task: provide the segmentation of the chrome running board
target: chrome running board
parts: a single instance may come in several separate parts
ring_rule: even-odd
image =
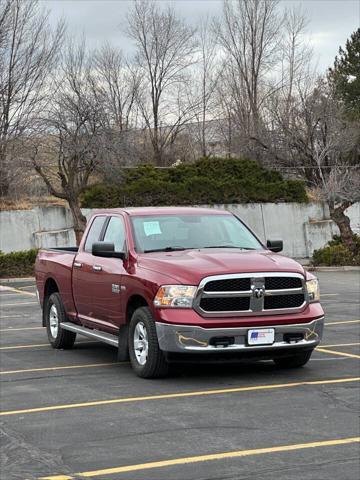
[[[108,333],[93,329],[88,328],[81,326],[68,322],[64,322],[59,325],[65,330],[72,331],[72,332],[86,336],[86,337],[95,339],[113,346],[118,347],[118,336],[114,335]]]

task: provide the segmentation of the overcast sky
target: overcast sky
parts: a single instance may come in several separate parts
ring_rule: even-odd
[[[55,22],[57,18],[63,16],[67,19],[68,31],[72,34],[85,34],[91,47],[99,46],[105,41],[118,45],[126,53],[131,53],[131,44],[121,31],[121,26],[125,21],[127,12],[131,6],[131,0],[41,0],[44,5],[51,10],[51,19]],[[318,70],[322,72],[333,63],[336,54],[340,45],[344,45],[350,34],[360,26],[360,0],[281,0],[281,6],[301,5],[309,20],[309,37],[313,45],[315,57],[318,63]],[[217,16],[221,14],[222,0],[175,0],[171,2],[167,0],[157,0],[160,4],[172,3],[178,12],[190,22],[195,23],[206,15]]]

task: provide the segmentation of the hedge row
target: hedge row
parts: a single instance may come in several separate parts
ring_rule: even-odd
[[[360,266],[360,236],[354,235],[354,240],[356,247],[354,253],[345,245],[341,241],[340,237],[334,235],[334,239],[328,242],[326,246],[320,249],[314,251],[312,259],[313,265],[318,266]]]
[[[34,265],[37,253],[37,249],[33,249],[28,251],[11,252],[6,254],[0,251],[0,278],[18,277],[29,276],[34,276]]]
[[[224,204],[258,202],[306,202],[307,198],[304,183],[298,180],[284,180],[280,173],[266,169],[254,161],[237,159],[227,159],[216,158],[200,160],[192,164],[181,165],[166,169],[158,169],[151,165],[146,165],[124,171],[124,176],[120,184],[99,184],[89,187],[82,196],[82,206],[89,208],[107,208],[123,206],[195,205],[202,204]]]

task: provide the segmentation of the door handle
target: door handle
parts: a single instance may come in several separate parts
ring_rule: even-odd
[[[81,268],[82,267],[82,263],[78,262],[74,262],[73,266],[76,268]]]
[[[93,265],[93,267],[92,267],[94,271],[101,271],[102,269],[102,267],[98,265]]]

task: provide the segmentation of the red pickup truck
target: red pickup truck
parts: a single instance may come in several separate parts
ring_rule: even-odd
[[[319,289],[317,279],[294,260],[278,254],[282,249],[282,241],[267,241],[266,247],[241,220],[229,212],[215,209],[174,207],[170,208],[129,208],[96,211],[91,217],[79,248],[43,249],[38,252],[35,269],[38,294],[43,312],[43,323],[52,347],[63,349],[72,348],[77,333],[117,346],[119,361],[129,359],[135,372],[141,377],[150,378],[165,375],[171,362],[192,361],[233,360],[237,358],[272,359],[280,367],[300,367],[309,360],[312,352],[321,340],[325,315],[319,301]]]

